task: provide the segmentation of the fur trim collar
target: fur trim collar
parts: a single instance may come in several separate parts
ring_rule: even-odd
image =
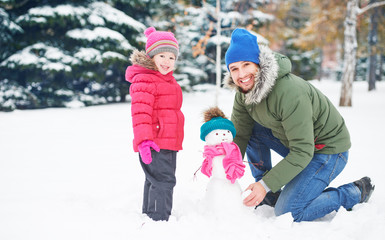
[[[149,57],[148,57],[144,51],[134,50],[129,59],[133,65],[138,65],[147,69],[157,71],[157,68],[153,60]]]
[[[264,46],[260,46],[260,54],[259,58],[260,62],[259,67],[260,65],[260,71],[256,74],[255,79],[255,84],[252,90],[245,94],[245,103],[250,104],[254,103],[256,104],[260,103],[263,99],[267,97],[270,92],[275,84],[276,80],[278,76],[278,71],[279,69],[277,61],[273,52],[268,47]],[[241,92],[241,89],[237,86],[235,84],[229,72],[227,72],[224,81],[224,85],[228,87],[237,91]]]

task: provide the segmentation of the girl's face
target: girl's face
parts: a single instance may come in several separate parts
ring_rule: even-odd
[[[170,52],[161,52],[163,53],[156,54],[153,58],[154,61],[156,66],[157,66],[158,70],[161,74],[165,75],[174,70],[174,69],[176,58],[174,54]]]

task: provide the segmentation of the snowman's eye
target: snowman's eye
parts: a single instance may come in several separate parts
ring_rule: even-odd
[[[229,129],[227,132],[230,133]]]
[[[217,132],[216,135],[219,135]]]

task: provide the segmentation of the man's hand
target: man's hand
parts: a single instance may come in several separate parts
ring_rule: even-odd
[[[262,184],[258,182],[255,183],[251,184],[250,184],[248,188],[244,191],[250,190],[251,192],[243,201],[244,205],[248,206],[249,207],[256,206],[260,204],[262,202],[266,195],[266,191]]]

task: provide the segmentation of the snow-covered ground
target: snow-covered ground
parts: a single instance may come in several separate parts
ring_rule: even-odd
[[[203,142],[199,138],[203,110],[214,105],[215,91],[185,93],[183,109],[186,119],[184,149],[178,154],[177,175],[177,185],[174,192],[174,205],[173,214],[169,222],[153,222],[141,214],[141,207],[144,176],[139,164],[138,155],[132,151],[132,133],[129,103],[73,109],[51,109],[0,113],[0,240],[30,239],[49,240],[69,239],[73,240],[98,239],[152,239],[294,239],[336,239],[340,240],[363,239],[385,239],[385,191],[383,185],[385,181],[383,152],[385,131],[385,82],[377,82],[377,91],[369,93],[365,82],[355,82],[353,94],[353,108],[339,108],[346,121],[352,137],[352,146],[348,165],[331,185],[336,186],[368,175],[376,185],[376,190],[368,203],[355,206],[351,212],[342,209],[314,222],[293,223],[290,215],[275,216],[272,208],[265,206],[228,217],[218,218],[201,211],[208,178],[199,172],[194,179],[194,173],[202,163]],[[312,81],[338,106],[340,83],[331,81]],[[230,117],[234,93],[223,89],[220,92],[219,107]],[[253,181],[248,167],[245,175],[239,182],[244,189]],[[275,162],[280,158],[274,155]]]

